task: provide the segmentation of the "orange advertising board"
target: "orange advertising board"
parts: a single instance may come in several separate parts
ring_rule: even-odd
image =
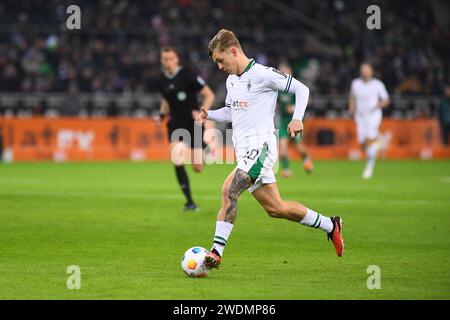
[[[0,118],[0,150],[3,149],[3,158],[11,158],[11,161],[71,161],[94,160],[170,160],[169,143],[167,137],[167,129],[165,124],[158,125],[150,119],[113,118],[107,119],[53,118]],[[450,158],[450,148],[441,144],[438,122],[434,119],[402,120],[384,119],[380,131],[381,150],[380,156],[387,159],[426,158]],[[304,140],[314,159],[342,159],[362,157],[356,139],[355,125],[352,120],[318,119],[305,120]],[[291,146],[290,152],[293,157],[299,157]]]
[[[422,119],[406,120],[384,119],[381,125],[379,139],[381,146],[380,156],[387,159],[428,158],[450,158],[450,147],[442,145],[440,138],[440,129],[438,123],[435,119]],[[356,135],[356,129],[354,121],[347,119],[318,119],[307,119],[304,124],[304,141],[314,158],[354,158],[361,157]],[[295,155],[295,151],[291,149],[292,155]]]
[[[14,161],[53,160],[57,161],[76,160],[140,160],[151,159],[162,160],[169,159],[170,155],[168,145],[166,124],[156,125],[152,120],[136,119],[90,119],[68,118],[51,119],[41,118],[32,118],[28,119],[6,119],[0,120],[0,124],[3,128],[3,146],[4,152],[11,151]]]

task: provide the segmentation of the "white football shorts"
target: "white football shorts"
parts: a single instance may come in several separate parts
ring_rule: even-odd
[[[235,145],[237,164],[237,168],[238,168],[248,173],[254,182],[248,189],[250,193],[252,193],[264,185],[277,182],[273,170],[278,158],[278,148],[276,134],[272,134],[261,139],[248,139],[239,142]]]
[[[356,114],[355,117],[357,136],[358,141],[360,144],[364,143],[366,139],[376,139],[379,134],[379,129],[381,122],[382,118],[382,114],[381,110],[376,110],[375,112],[360,114]]]

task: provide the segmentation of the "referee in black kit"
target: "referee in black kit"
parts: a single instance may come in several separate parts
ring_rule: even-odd
[[[190,189],[188,177],[184,166],[185,160],[184,154],[187,148],[190,150],[190,158],[194,172],[201,172],[203,168],[203,148],[205,145],[203,142],[203,134],[200,141],[195,141],[194,136],[194,130],[199,133],[201,127],[194,122],[200,108],[197,98],[198,92],[203,98],[202,107],[206,109],[210,108],[214,100],[214,94],[209,87],[201,77],[189,70],[180,66],[178,54],[173,47],[163,47],[160,52],[160,56],[162,67],[162,73],[157,85],[158,89],[162,95],[160,110],[160,115],[155,119],[159,121],[166,116],[169,116],[168,125],[168,132],[170,144],[171,158],[174,165],[178,182],[185,196],[187,201],[184,207],[184,211],[198,211],[199,209],[193,200]],[[175,132],[174,139],[172,142],[172,133],[178,129],[184,129],[184,133],[190,133],[190,139],[178,138],[180,131]],[[197,130],[194,126],[198,126]]]

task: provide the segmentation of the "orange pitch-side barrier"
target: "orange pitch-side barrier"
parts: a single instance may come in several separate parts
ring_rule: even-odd
[[[0,118],[0,139],[3,145],[3,158],[18,161],[35,161],[126,160],[169,160],[170,156],[167,134],[166,124],[156,125],[151,119],[134,119],[118,118],[114,119],[46,118]],[[380,138],[382,148],[380,152],[381,157],[391,159],[422,158],[450,158],[450,148],[441,144],[438,122],[434,119],[402,120],[386,119],[382,122]],[[341,159],[361,157],[356,139],[355,125],[352,120],[310,119],[305,121],[304,141],[315,159]],[[296,152],[291,148],[290,152],[295,158]]]
[[[11,153],[14,161],[56,160],[54,161],[77,160],[143,160],[147,159],[164,160],[171,158],[168,146],[166,124],[156,125],[152,120],[134,119],[95,119],[61,118],[54,119],[38,118],[30,119],[6,119],[0,120],[3,134],[3,145],[4,153]]]
[[[431,119],[400,120],[392,119],[384,119],[381,124],[379,139],[381,147],[380,153],[380,157],[390,159],[410,159],[418,158],[422,159],[439,158],[450,158],[450,146],[444,146],[441,142],[439,126],[437,120]],[[313,158],[323,159],[344,158],[358,158],[362,156],[358,145],[356,134],[356,128],[353,120],[335,119],[309,119],[305,121],[304,126],[305,132],[304,141],[311,153]],[[295,152],[291,148],[290,152],[295,156]]]

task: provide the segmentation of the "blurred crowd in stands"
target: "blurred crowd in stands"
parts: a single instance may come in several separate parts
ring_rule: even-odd
[[[351,79],[357,76],[359,63],[364,60],[372,62],[378,76],[385,82],[389,92],[403,94],[442,94],[444,84],[450,81],[449,72],[450,30],[436,18],[439,1],[364,1],[359,0],[291,1],[259,1],[231,0],[219,2],[213,0],[111,1],[75,1],[81,9],[82,30],[68,31],[65,25],[68,15],[65,8],[74,1],[48,0],[22,1],[4,0],[0,3],[0,81],[0,91],[43,92],[68,92],[76,90],[83,92],[155,92],[154,82],[160,72],[158,52],[161,46],[172,45],[179,50],[184,63],[197,70],[214,85],[220,85],[222,79],[207,54],[207,42],[221,26],[235,30],[249,54],[262,64],[276,65],[281,61],[288,61],[294,65],[297,75],[312,87],[312,91],[322,94],[341,94],[347,92]],[[366,9],[372,2],[379,3],[381,10],[381,30],[369,30],[366,26]],[[300,13],[320,25],[315,29],[283,10],[288,9],[290,13]],[[333,34],[326,34],[330,29]]]
[[[393,1],[339,0],[304,1],[296,0],[274,1],[229,0],[225,1],[203,0],[172,0],[150,1],[124,0],[81,0],[77,1],[57,0],[1,0],[0,8],[0,91],[34,93],[59,92],[74,96],[80,93],[151,93],[156,91],[155,82],[160,73],[159,48],[170,45],[178,49],[183,63],[203,76],[214,90],[223,92],[225,75],[219,72],[207,55],[207,45],[210,39],[222,26],[234,30],[249,56],[255,58],[259,63],[276,66],[281,62],[289,62],[294,68],[296,76],[310,87],[313,95],[347,95],[352,78],[358,77],[359,64],[364,60],[373,64],[376,77],[382,79],[391,95],[407,96],[414,95],[444,95],[446,85],[450,84],[450,36],[448,18],[448,3],[442,0]],[[68,30],[66,26],[66,8],[73,3],[81,8],[81,30]],[[375,3],[381,8],[381,30],[370,30],[366,27],[367,7]]]

